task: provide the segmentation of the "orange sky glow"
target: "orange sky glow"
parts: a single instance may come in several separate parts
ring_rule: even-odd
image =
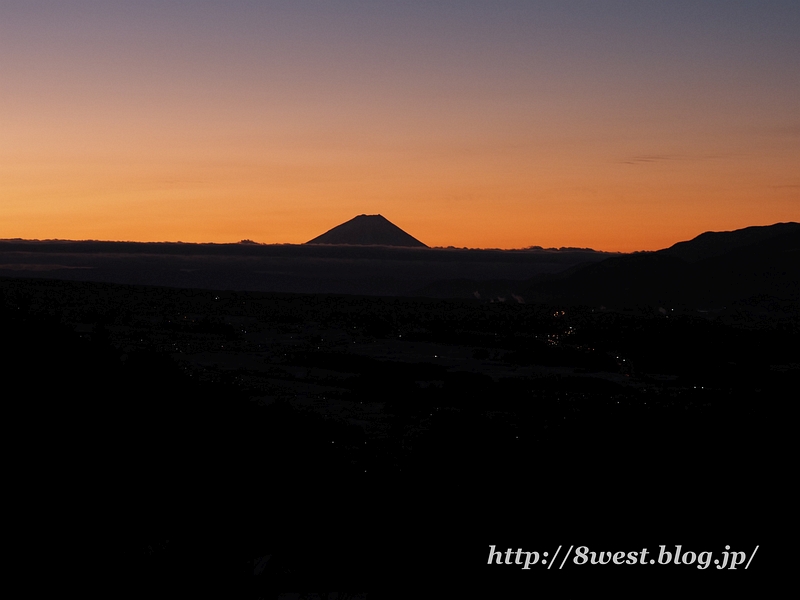
[[[301,243],[360,213],[381,214],[430,246],[505,248],[578,246],[613,251],[655,250],[702,233],[800,219],[800,67],[797,5],[778,2],[760,12],[756,3],[725,20],[711,13],[655,15],[643,8],[626,19],[579,4],[579,9],[532,8],[526,3],[465,2],[472,10],[411,3],[404,9],[378,3],[369,9],[358,3],[277,4],[270,10],[208,1],[199,12],[142,1],[102,12],[91,2],[40,13],[12,1],[0,17],[0,238],[216,242]]]

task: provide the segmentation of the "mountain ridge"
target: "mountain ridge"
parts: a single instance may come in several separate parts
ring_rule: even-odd
[[[662,254],[679,257],[688,262],[693,262],[722,255],[733,250],[762,242],[780,236],[800,231],[800,223],[792,222],[781,222],[766,226],[752,226],[736,230],[716,232],[709,231],[698,235],[690,240],[678,242],[667,248],[657,251]]]

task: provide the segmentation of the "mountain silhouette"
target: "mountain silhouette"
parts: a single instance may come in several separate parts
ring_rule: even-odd
[[[613,257],[597,263],[572,269],[559,274],[532,279],[520,292],[526,297],[551,300],[557,299],[589,304],[624,305],[648,304],[663,305],[676,303],[712,306],[766,296],[792,302],[800,301],[800,223],[779,223],[771,226],[753,227],[727,232],[709,232],[663,250]]]
[[[755,247],[761,243],[779,237],[786,241],[800,233],[800,223],[788,222],[786,223],[778,223],[768,226],[753,226],[733,231],[713,232],[705,232],[688,241],[679,242],[668,248],[658,251],[661,254],[680,258],[690,263],[723,255],[736,249],[751,246]]]
[[[415,247],[427,247],[427,246],[392,223],[381,215],[370,215],[362,214],[333,228],[321,235],[305,243],[308,244],[357,245],[369,245]]]
[[[788,222],[724,232],[708,232],[661,250],[618,255],[571,265],[558,272],[541,272],[526,280],[452,278],[433,282],[417,290],[417,295],[445,298],[473,298],[484,301],[564,303],[616,307],[651,306],[692,306],[699,309],[724,307],[739,303],[775,312],[776,302],[782,306],[781,310],[800,311],[800,223]]]

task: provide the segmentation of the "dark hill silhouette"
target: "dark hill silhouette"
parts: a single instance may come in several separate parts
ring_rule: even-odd
[[[800,232],[800,223],[790,222],[786,223],[779,223],[769,226],[753,226],[738,230],[722,232],[706,232],[688,241],[679,242],[666,249],[658,251],[659,253],[680,258],[688,262],[693,262],[722,255],[736,249],[754,245],[770,239],[788,234]]]
[[[663,250],[615,257],[562,274],[531,279],[520,291],[526,298],[545,300],[556,299],[588,304],[621,305],[662,305],[679,304],[709,307],[728,305],[733,302],[768,297],[794,302],[800,300],[800,223],[780,223],[772,226],[754,227],[729,232],[705,233],[690,241],[680,243]]]
[[[307,242],[309,244],[358,245],[369,245],[415,247],[427,247],[427,246],[392,223],[381,215],[370,215],[362,214],[333,228],[325,233]]]
[[[707,232],[692,239],[655,252],[637,252],[569,266],[559,271],[541,272],[523,282],[506,279],[489,280],[453,279],[436,281],[418,290],[419,295],[452,298],[474,298],[486,301],[551,302],[614,307],[650,307],[681,306],[694,309],[718,309],[746,305],[757,312],[772,311],[800,313],[800,224],[791,222],[765,226],[756,226],[728,232]]]

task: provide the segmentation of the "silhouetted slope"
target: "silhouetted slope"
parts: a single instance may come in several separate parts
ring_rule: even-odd
[[[412,247],[427,247],[427,246],[389,221],[381,215],[366,215],[362,214],[342,224],[311,240],[306,244],[332,244],[365,245],[399,246]]]
[[[763,238],[755,243],[734,249],[720,256],[716,256],[699,261],[695,265],[699,281],[698,289],[715,293],[719,297],[743,298],[756,295],[766,295],[789,300],[800,300],[800,226],[796,226],[785,233],[769,238]]]
[[[679,242],[666,249],[659,251],[659,253],[680,258],[688,262],[693,262],[722,255],[738,248],[748,247],[773,238],[786,235],[797,234],[800,230],[800,223],[788,222],[790,223],[779,223],[769,226],[754,226],[732,231],[722,232],[706,232],[688,241]]]
[[[523,290],[523,295],[539,300],[561,299],[593,304],[664,303],[674,296],[676,289],[692,288],[695,280],[694,275],[686,262],[678,258],[663,256],[653,253],[643,253],[612,258],[592,265],[586,266],[563,278],[555,278],[549,281],[531,281]]]
[[[521,292],[527,298],[545,300],[557,299],[589,304],[624,305],[646,304],[653,305],[681,304],[722,305],[755,297],[769,296],[784,300],[797,301],[800,297],[800,225],[792,223],[704,235],[665,250],[611,258],[579,269],[567,276],[548,280],[530,280]]]

